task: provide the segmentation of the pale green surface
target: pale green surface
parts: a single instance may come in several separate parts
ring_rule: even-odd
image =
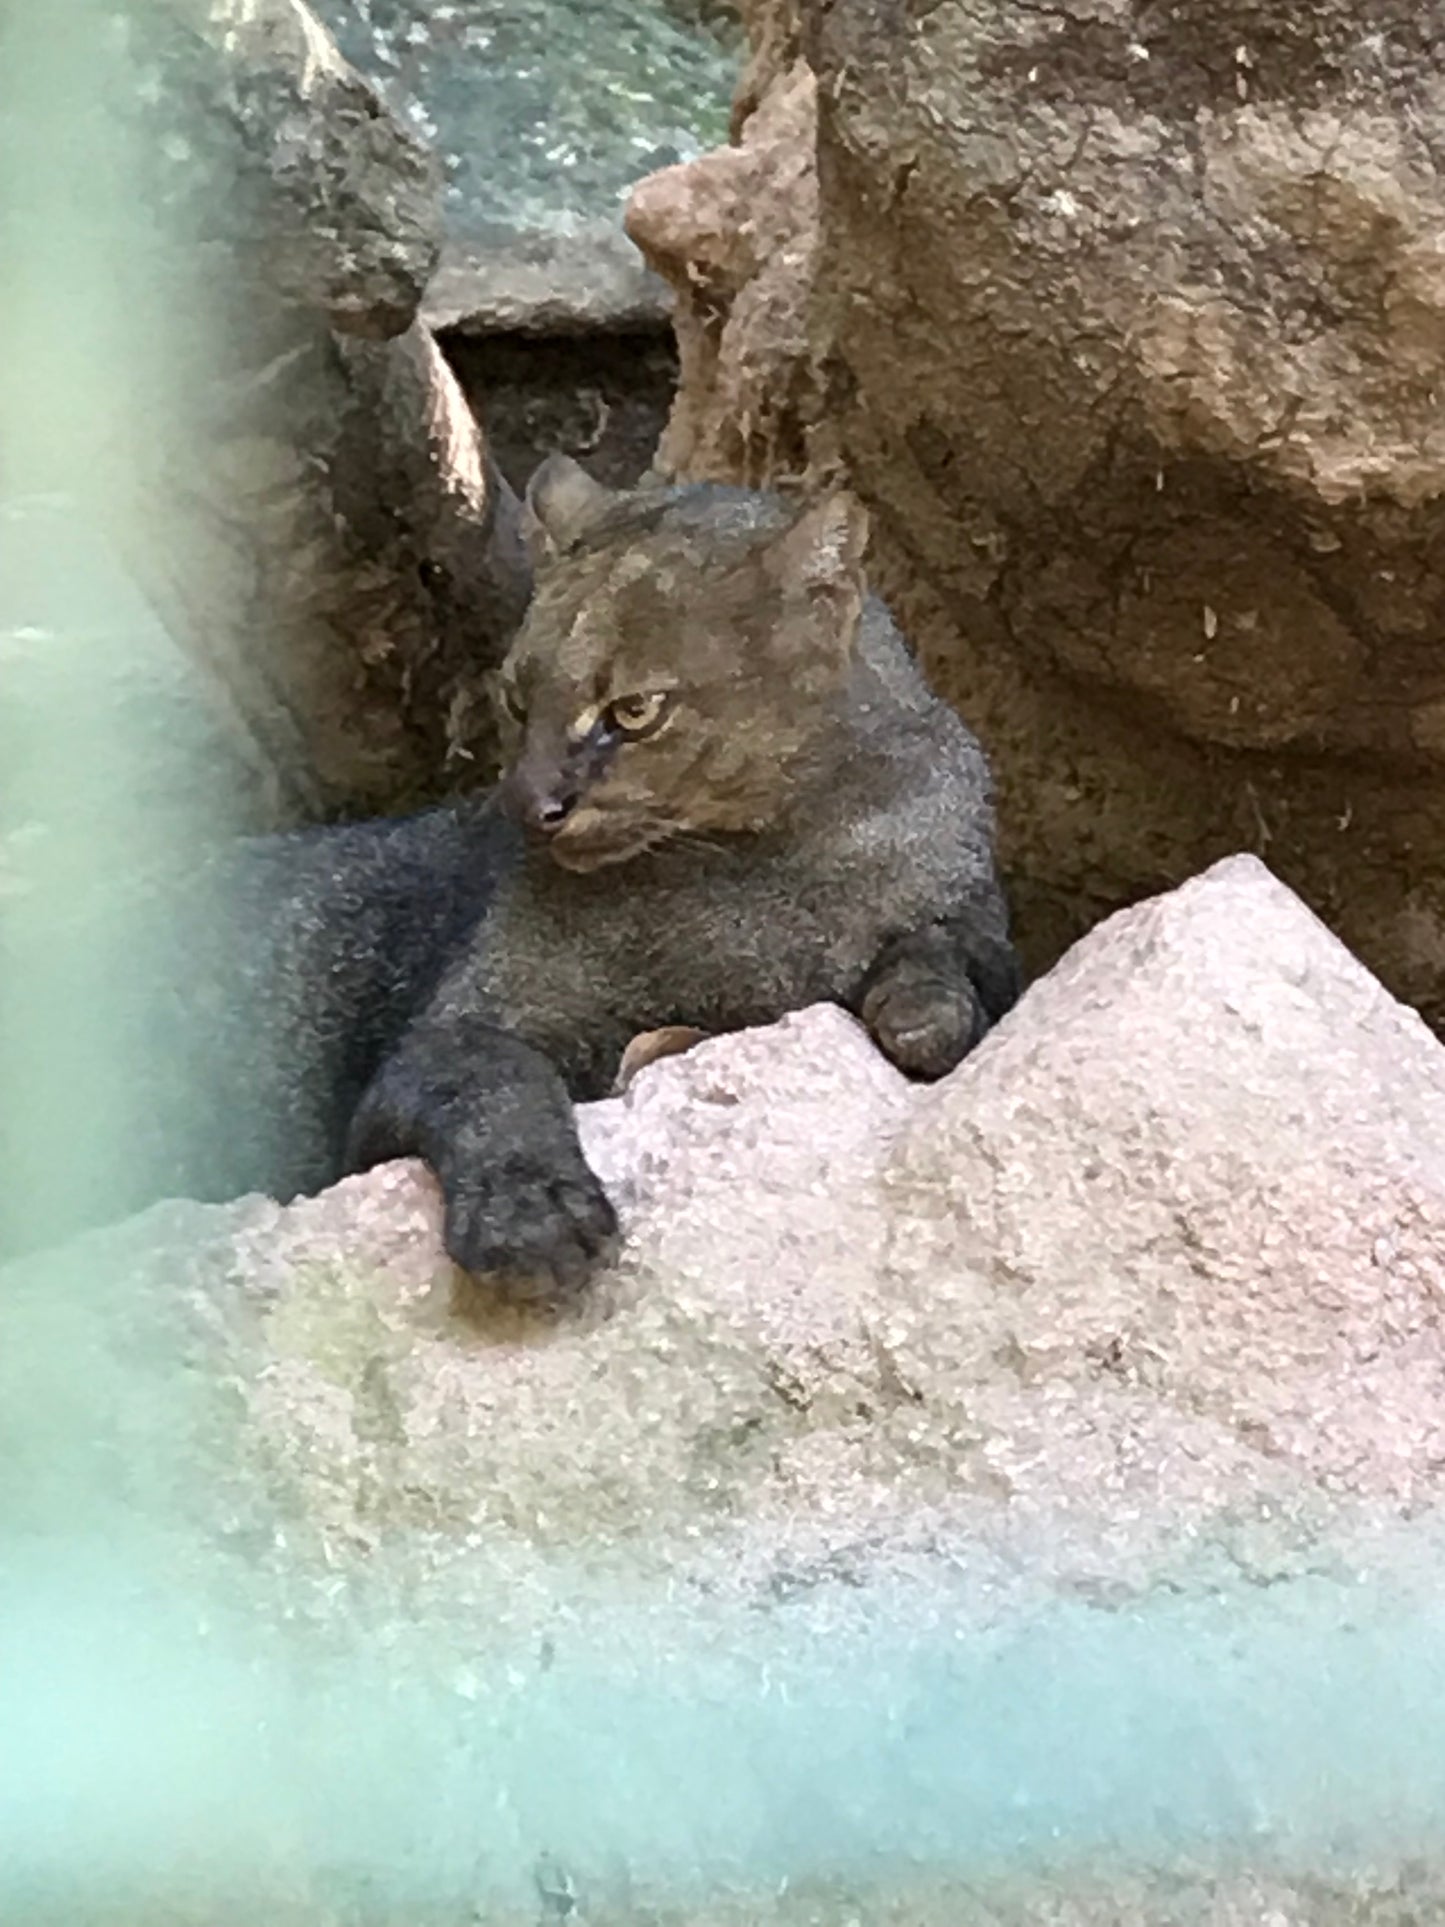
[[[1063,1604],[1029,1623],[985,1632],[916,1621],[906,1597],[872,1596],[825,1640],[807,1607],[765,1617],[588,1595],[585,1611],[610,1652],[633,1630],[631,1662],[486,1652],[485,1627],[465,1652],[425,1627],[391,1626],[385,1644],[309,1656],[302,1641],[235,1623],[220,1604],[83,1543],[64,1560],[11,1563],[0,1618],[7,1742],[0,1764],[0,1908],[7,1918],[102,1920],[192,1904],[201,1918],[266,1922],[309,1900],[313,1918],[390,1921],[534,1918],[538,1882],[571,1887],[601,1916],[623,1919],[641,1894],[707,1920],[729,1893],[752,1893],[755,1918],[768,1918],[784,1884],[832,1886],[830,1906],[795,1917],[876,1922],[916,1884],[950,1893],[1120,1869],[1192,1863],[1335,1874],[1354,1866],[1397,1866],[1436,1849],[1445,1778],[1436,1725],[1445,1617],[1438,1605],[1402,1612],[1391,1588],[1316,1582],[1198,1602],[1160,1600],[1133,1614]]]
[[[615,216],[628,187],[644,174],[725,141],[737,59],[706,32],[687,27],[659,0],[321,0],[317,9],[354,65],[378,83],[403,116],[433,142],[449,168],[448,222],[453,237],[484,240],[489,226],[556,229],[571,220]]]

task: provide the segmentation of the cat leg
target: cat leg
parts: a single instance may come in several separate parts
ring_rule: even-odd
[[[616,1252],[618,1228],[615,1211],[581,1151],[570,1097],[561,1076],[546,1056],[507,1032],[451,1010],[418,1019],[382,1065],[359,1105],[348,1134],[347,1167],[356,1172],[396,1157],[418,1156],[428,1163],[440,1182],[445,1202],[445,1244],[451,1258],[469,1273],[492,1277],[510,1297],[549,1298],[574,1292]]]
[[[1022,991],[1022,974],[1011,942],[970,919],[962,917],[937,921],[889,942],[871,967],[853,1006],[879,1047],[899,1069],[912,1076],[934,1080],[952,1070],[1015,1003]]]

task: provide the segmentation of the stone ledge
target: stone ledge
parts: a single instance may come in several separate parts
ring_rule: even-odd
[[[666,330],[670,322],[673,296],[661,278],[648,269],[619,226],[593,221],[568,232],[506,230],[495,239],[448,240],[423,303],[422,315],[433,331],[468,335],[502,333],[561,336]]]

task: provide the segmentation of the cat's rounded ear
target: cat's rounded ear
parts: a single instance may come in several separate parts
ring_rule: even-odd
[[[776,576],[787,585],[796,585],[816,593],[834,593],[851,598],[861,589],[864,559],[869,536],[868,511],[849,490],[836,487],[803,508],[788,528],[769,545],[769,562]]]
[[[556,452],[543,460],[527,484],[523,507],[524,532],[535,563],[545,562],[565,550],[614,500],[614,492],[592,478],[574,459]]]
[[[849,670],[867,592],[863,563],[869,535],[869,517],[863,505],[846,489],[836,488],[804,507],[785,531],[769,543],[764,563],[783,594],[785,614],[779,630],[779,644],[797,663],[797,672],[831,686]]]

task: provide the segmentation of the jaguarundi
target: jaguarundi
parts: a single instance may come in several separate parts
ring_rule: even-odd
[[[239,842],[208,861],[124,947],[129,1120],[114,1186],[58,1207],[60,1218],[95,1223],[165,1195],[220,1199],[259,1189],[284,1199],[396,1156],[425,1158],[444,1190],[446,1247],[458,1264],[518,1296],[568,1293],[615,1247],[616,1216],[579,1146],[572,1104],[606,1094],[635,1034],[676,1025],[714,1033],[762,1023],[821,999],[852,1009],[896,1066],[925,1079],[950,1071],[1017,998],[1021,982],[994,860],[991,788],[982,749],[953,711],[928,690],[886,608],[865,586],[866,513],[842,490],[800,506],[768,494],[707,484],[608,491],[563,457],[540,468],[526,498],[537,572],[534,600],[498,676],[511,762],[496,792],[411,816]]]

